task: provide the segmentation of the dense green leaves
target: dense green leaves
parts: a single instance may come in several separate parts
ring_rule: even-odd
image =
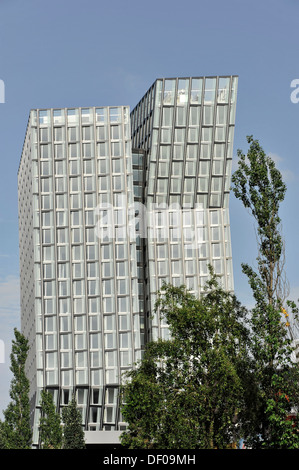
[[[60,415],[56,411],[54,403],[52,394],[48,391],[43,390],[41,393],[41,415],[40,424],[39,428],[40,448],[45,449],[60,449],[62,445],[62,428]]]
[[[10,396],[11,400],[3,414],[5,419],[1,424],[0,437],[0,447],[10,449],[27,449],[31,447],[31,438],[30,415],[29,392],[29,382],[25,373],[25,364],[29,348],[27,339],[16,329],[14,331],[15,338],[12,342],[12,349],[10,357],[11,363],[10,369],[11,369],[13,376],[10,389]]]
[[[82,425],[82,416],[80,411],[77,407],[76,398],[73,396],[70,402],[67,407],[63,408],[62,417],[64,425],[63,432],[63,449],[85,449],[85,444],[84,433]]]
[[[298,365],[291,362],[292,347],[287,332],[286,323],[282,316],[282,309],[286,294],[283,289],[285,282],[282,259],[283,251],[283,241],[280,224],[279,207],[285,196],[286,188],[279,171],[272,160],[265,153],[259,143],[250,136],[247,140],[250,146],[246,156],[239,150],[238,170],[232,176],[233,191],[235,195],[251,213],[256,222],[258,249],[258,269],[256,273],[248,264],[242,264],[243,271],[248,278],[255,302],[250,321],[252,334],[251,341],[251,351],[254,361],[246,400],[248,404],[243,419],[247,443],[252,447],[299,448],[298,433],[287,418],[292,411],[293,423],[297,419],[298,405]],[[295,309],[293,303],[287,302],[294,313]],[[280,398],[288,395],[288,400]]]
[[[267,156],[258,141],[249,136],[247,140],[250,146],[246,156],[241,150],[238,150],[238,168],[232,176],[232,188],[235,195],[251,213],[256,221],[259,254],[257,259],[259,274],[267,292],[268,302],[272,303],[274,297],[277,292],[282,274],[280,262],[283,248],[283,242],[280,229],[280,221],[279,210],[280,204],[284,199],[286,191],[286,186],[279,171],[275,166],[274,160]]]
[[[157,301],[157,308],[170,327],[171,339],[167,341],[160,340],[149,344],[143,360],[136,369],[128,374],[130,379],[123,389],[123,416],[129,424],[128,431],[122,435],[122,444],[132,448],[161,448],[168,449],[225,448],[237,441],[240,436],[240,430],[236,425],[236,418],[243,405],[243,372],[246,368],[248,332],[244,323],[246,311],[239,303],[235,297],[224,291],[217,284],[216,278],[213,274],[204,297],[198,299],[186,291],[184,287],[164,286]]]
[[[297,314],[298,310],[294,303],[286,300],[285,284],[286,280],[283,268],[283,253],[284,247],[280,224],[279,207],[285,196],[286,187],[273,161],[265,153],[259,143],[250,136],[246,139],[250,145],[247,155],[238,150],[239,166],[232,178],[234,194],[251,213],[255,221],[258,245],[258,267],[257,271],[247,264],[241,264],[252,291],[255,304],[249,316],[236,298],[220,288],[212,272],[205,294],[200,299],[196,299],[182,287],[165,286],[159,294],[157,308],[170,327],[171,338],[168,342],[160,340],[147,346],[144,358],[128,376],[128,381],[122,389],[123,414],[128,423],[128,430],[121,436],[122,444],[132,448],[189,448],[226,448],[242,437],[249,448],[299,448],[298,430],[299,384],[298,364],[294,364],[290,358],[293,350],[287,331],[289,323],[283,315],[288,315],[286,308]]]

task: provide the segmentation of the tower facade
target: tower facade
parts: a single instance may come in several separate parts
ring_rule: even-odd
[[[118,402],[118,392],[122,376],[141,356],[146,341],[169,337],[168,327],[154,310],[157,292],[165,281],[177,285],[185,284],[195,295],[200,295],[208,276],[208,264],[213,266],[225,289],[233,290],[232,262],[228,206],[236,103],[237,76],[157,79],[131,113],[128,106],[55,109],[34,109],[30,114],[18,174],[21,299],[21,328],[30,345],[27,367],[30,389],[34,446],[38,446],[41,389],[51,390],[58,410],[67,405],[74,393],[82,415],[82,422],[88,443],[116,442],[121,431],[125,429]]]
[[[169,282],[174,285],[184,285],[197,296],[201,293],[208,278],[208,264],[212,265],[224,288],[233,291],[233,281],[229,215],[229,198],[235,118],[237,85],[238,80],[237,76],[188,78],[158,79],[131,112],[132,138],[133,148],[141,148],[145,151],[144,168],[144,187],[143,202],[146,208],[147,222],[144,226],[145,235],[143,239],[145,261],[144,274],[146,282],[144,294],[146,337],[150,339],[168,338],[168,326],[160,322],[158,312],[152,317],[157,292],[162,286],[163,282]]]
[[[129,108],[125,107],[31,110],[18,176],[19,198],[22,333],[29,339],[30,347],[27,370],[30,383],[30,394],[34,434],[34,444],[38,446],[38,433],[40,393],[43,388],[51,390],[58,408],[66,406],[74,393],[82,414],[82,422],[86,431],[121,431],[123,427],[118,407],[118,387],[121,375],[141,357],[136,240],[128,232],[128,218],[122,207],[128,207],[134,202]]]

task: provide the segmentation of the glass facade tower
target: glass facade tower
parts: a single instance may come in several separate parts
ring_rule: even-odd
[[[18,175],[21,300],[21,328],[30,345],[27,367],[30,389],[34,446],[38,447],[38,427],[40,416],[40,394],[42,389],[51,390],[58,410],[67,405],[74,393],[82,415],[82,422],[88,439],[94,443],[106,442],[108,433],[114,440],[125,427],[119,408],[118,390],[122,374],[141,358],[144,345],[149,339],[168,338],[168,328],[153,311],[157,291],[164,281],[178,285],[185,284],[195,295],[199,295],[208,277],[208,263],[212,264],[226,290],[233,290],[233,282],[228,205],[236,102],[237,76],[157,79],[130,114],[128,106],[55,109],[37,109],[30,112]]]
[[[216,77],[158,79],[131,112],[132,138],[133,148],[143,149],[145,153],[144,170],[144,187],[143,202],[147,210],[147,222],[144,228],[146,234],[143,240],[145,261],[144,274],[146,280],[144,294],[144,308],[147,339],[168,338],[168,327],[160,321],[157,313],[152,317],[157,292],[165,281],[177,285],[184,285],[198,297],[208,278],[208,264],[212,265],[224,288],[233,291],[233,281],[229,215],[229,198],[235,118],[237,85],[238,80],[236,76]]]
[[[38,429],[40,393],[43,388],[52,390],[57,407],[66,406],[74,392],[82,414],[82,421],[87,431],[123,430],[122,420],[118,408],[118,387],[122,373],[141,357],[136,240],[128,234],[128,221],[120,206],[128,206],[134,202],[129,108],[125,107],[104,108],[31,110],[18,176],[19,199],[22,331],[31,343],[28,364],[28,375],[31,387],[31,407],[34,412],[34,444],[38,445]]]

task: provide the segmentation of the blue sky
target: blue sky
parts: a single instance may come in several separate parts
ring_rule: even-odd
[[[299,78],[298,55],[298,27],[299,3],[295,0],[216,0],[212,2],[197,0],[153,0],[149,2],[133,0],[107,2],[96,0],[50,0],[0,0],[0,78],[5,84],[5,102],[0,105],[0,338],[5,344],[5,364],[0,363],[0,411],[7,406],[10,376],[9,369],[9,355],[14,326],[19,327],[19,289],[17,193],[17,172],[30,108],[52,107],[118,105],[134,106],[157,77],[238,74],[239,80],[234,155],[238,148],[247,150],[246,135],[252,134],[259,140],[265,151],[273,156],[289,187],[281,211],[286,247],[286,266],[293,296],[299,297],[298,251],[297,236],[299,225],[298,215],[299,177],[298,159],[299,155],[299,104],[291,102],[291,81]],[[246,304],[251,305],[251,294],[240,266],[242,262],[255,263],[256,245],[253,221],[237,200],[232,195],[230,205],[236,295]]]

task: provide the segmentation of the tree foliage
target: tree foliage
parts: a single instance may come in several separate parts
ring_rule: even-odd
[[[27,339],[15,328],[14,331],[15,338],[12,342],[12,349],[10,357],[11,364],[10,369],[13,375],[10,390],[10,396],[11,400],[4,412],[4,421],[1,425],[0,435],[1,447],[9,449],[29,449],[31,446],[31,441],[32,435],[30,423],[29,385],[25,372],[25,364],[27,357],[29,348]]]
[[[232,177],[232,188],[235,195],[251,213],[257,224],[257,236],[259,253],[257,258],[260,281],[259,288],[263,287],[263,295],[266,293],[268,304],[273,304],[277,296],[281,297],[281,293],[279,289],[283,275],[283,270],[281,264],[283,249],[283,240],[281,232],[281,220],[279,214],[280,203],[283,202],[286,191],[286,186],[282,179],[281,173],[276,167],[274,162],[270,157],[266,155],[258,140],[254,140],[252,136],[248,136],[247,140],[250,146],[246,156],[241,150],[238,150],[238,168],[234,173]],[[251,280],[253,274],[246,264],[243,269],[247,268],[247,274]]]
[[[77,407],[75,396],[73,396],[70,402],[67,407],[63,408],[62,413],[62,417],[64,425],[63,430],[63,449],[84,449],[85,445],[84,432],[82,426],[82,416],[80,411]]]
[[[248,279],[255,301],[255,305],[251,313],[251,327],[252,333],[251,350],[254,360],[247,400],[249,405],[244,417],[247,440],[252,447],[267,447],[286,448],[298,447],[298,430],[296,413],[298,409],[298,365],[293,364],[291,360],[292,348],[287,329],[288,323],[281,313],[287,312],[284,307],[285,293],[283,288],[285,281],[282,259],[284,242],[281,232],[281,220],[279,214],[280,205],[284,200],[286,189],[281,174],[270,157],[266,155],[258,141],[249,136],[247,140],[250,145],[247,155],[238,149],[238,168],[232,177],[232,188],[235,195],[250,212],[256,222],[258,248],[257,271],[247,264],[243,263],[242,268]],[[287,305],[295,312],[295,305],[287,300]],[[293,412],[293,421],[286,419]]]
[[[171,337],[168,341],[160,340],[147,346],[143,360],[130,372],[122,390],[122,411],[129,428],[121,436],[121,443],[131,448],[189,448],[226,448],[242,437],[249,448],[299,448],[298,421],[299,397],[298,386],[299,380],[298,365],[291,361],[293,349],[288,333],[289,323],[288,308],[294,316],[299,313],[295,303],[287,299],[287,281],[284,270],[284,247],[279,210],[285,196],[286,188],[279,171],[270,157],[266,155],[259,143],[250,136],[246,139],[250,145],[247,155],[238,150],[239,166],[232,178],[233,190],[236,196],[249,211],[255,220],[258,246],[257,271],[243,262],[242,268],[248,279],[255,303],[249,316],[234,296],[221,290],[212,271],[206,293],[198,300],[181,287],[164,286],[158,297],[157,308],[169,326]]]
[[[40,448],[45,449],[60,449],[62,445],[62,437],[63,435],[60,415],[56,411],[54,403],[52,394],[48,391],[43,390],[41,393],[41,415],[39,428]]]
[[[167,449],[226,448],[238,440],[241,430],[236,426],[238,414],[244,405],[243,396],[246,371],[248,332],[245,325],[246,311],[234,296],[224,291],[217,283],[216,277],[213,273],[205,294],[200,300],[193,296],[183,287],[164,286],[159,295],[156,307],[169,326],[171,339],[149,343],[146,349],[144,358],[135,369],[128,374],[128,381],[122,389],[122,413],[128,424],[128,429],[121,437],[122,444],[131,448],[160,448]]]

